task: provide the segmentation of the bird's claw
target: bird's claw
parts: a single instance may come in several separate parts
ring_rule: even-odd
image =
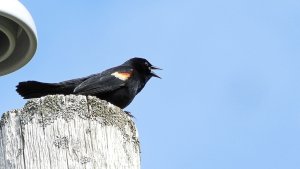
[[[136,118],[130,113],[132,112],[126,111],[124,111],[129,117],[134,118]]]

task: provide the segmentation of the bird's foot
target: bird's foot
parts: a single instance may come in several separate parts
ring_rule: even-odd
[[[129,117],[134,118],[136,118],[130,113],[132,112],[126,111],[124,111]]]

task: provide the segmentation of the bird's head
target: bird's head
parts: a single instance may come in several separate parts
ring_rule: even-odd
[[[136,69],[139,73],[145,76],[148,81],[151,77],[154,77],[161,78],[161,77],[154,73],[153,70],[163,70],[159,68],[152,65],[150,62],[143,58],[139,58],[135,57],[136,58],[133,58],[125,62],[125,64],[131,64],[129,65]]]

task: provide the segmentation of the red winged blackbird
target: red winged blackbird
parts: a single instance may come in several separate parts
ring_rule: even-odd
[[[21,82],[15,87],[17,87],[16,91],[25,99],[42,97],[43,96],[53,94],[62,94],[66,95],[70,94],[83,95],[88,95],[95,96],[103,100],[105,100],[123,109],[131,103],[134,98],[143,88],[147,82],[151,77],[161,78],[151,70],[157,69],[161,69],[150,64],[146,59],[142,58],[132,58],[119,66],[108,69],[100,73],[91,75],[86,77],[69,80],[57,83],[46,83],[35,81],[29,81]]]

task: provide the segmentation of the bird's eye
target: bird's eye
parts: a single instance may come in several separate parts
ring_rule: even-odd
[[[149,64],[148,62],[147,62],[145,62],[145,66],[147,66],[148,68]]]

